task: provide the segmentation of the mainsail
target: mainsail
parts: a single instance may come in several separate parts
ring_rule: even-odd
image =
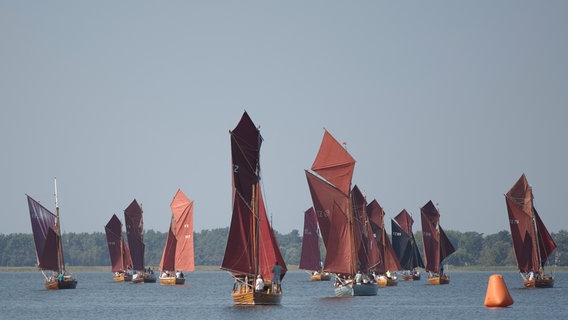
[[[266,279],[272,278],[272,268],[277,261],[282,268],[281,280],[284,276],[287,269],[273,231],[268,220],[261,191],[259,158],[262,139],[259,131],[245,111],[237,126],[230,132],[231,138],[232,169],[233,175],[233,211],[227,244],[221,268],[236,274],[251,276],[261,275]]]
[[[409,213],[403,209],[400,213],[391,220],[392,246],[403,269],[407,270],[411,270],[418,267],[424,268],[424,264],[414,237],[412,226],[414,221]]]
[[[541,271],[550,255],[556,247],[556,245],[542,221],[534,205],[532,189],[527,180],[524,173],[506,195],[506,201],[514,250],[519,270],[524,273]]]
[[[370,217],[370,212],[367,211],[368,205],[364,196],[356,184],[352,190],[352,198],[355,223],[354,228],[355,240],[358,245],[358,270],[366,274],[369,274],[373,271],[380,270],[380,266],[384,260],[381,256],[380,247],[375,238]]]
[[[167,270],[172,271],[176,270],[185,271],[194,271],[194,254],[193,231],[193,202],[179,188],[170,205],[172,213],[169,231],[159,268],[161,270]]]
[[[130,252],[122,235],[122,224],[117,216],[114,213],[113,215],[105,227],[106,238],[110,256],[112,272],[122,272],[126,271],[130,267],[132,267],[132,262]]]
[[[51,212],[28,195],[26,195],[28,203],[37,258],[38,266],[41,270],[48,270],[60,273],[64,272],[64,265],[63,256],[61,250],[61,243],[60,228],[58,224],[56,215]]]
[[[383,209],[375,199],[367,207],[367,211],[369,215],[371,224],[373,231],[376,236],[376,241],[378,245],[378,249],[380,262],[377,268],[377,271],[382,274],[386,273],[388,271],[393,271],[400,270],[401,268],[399,261],[389,239],[388,234],[384,225],[384,217],[385,213]]]
[[[144,253],[145,247],[143,239],[143,224],[142,209],[135,198],[124,211],[126,229],[129,248],[130,248],[133,265],[133,269],[138,270],[144,270],[145,267],[144,262]]]
[[[301,255],[299,265],[299,269],[317,271],[321,269],[321,258],[319,246],[319,238],[317,222],[317,218],[313,206],[304,212],[304,226],[302,244]]]
[[[354,220],[352,204],[350,199],[351,183],[355,161],[345,148],[334,139],[326,129],[318,153],[311,169],[327,180],[325,180],[306,170],[306,176],[313,203],[318,219],[323,241],[326,248],[326,258],[324,264],[324,271],[334,273],[353,275],[357,272],[357,256],[358,246],[354,233]]]
[[[424,256],[425,268],[427,272],[440,273],[441,264],[444,259],[453,253],[455,249],[449,240],[439,223],[440,213],[431,201],[427,202],[421,209],[421,217],[423,237]]]

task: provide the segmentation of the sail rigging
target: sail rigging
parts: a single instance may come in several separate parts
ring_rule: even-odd
[[[106,238],[110,256],[111,262],[111,266],[112,272],[123,272],[132,266],[132,260],[130,254],[130,252],[122,234],[122,224],[117,216],[114,213],[113,215],[105,227]]]
[[[143,238],[143,224],[142,209],[135,198],[124,211],[125,221],[128,243],[130,249],[133,265],[133,269],[137,270],[141,270],[145,269],[144,260],[144,254],[145,246]]]
[[[455,250],[439,223],[440,215],[438,210],[430,200],[421,209],[421,217],[423,237],[424,257],[425,269],[430,272],[437,273],[441,273],[441,265],[443,260],[454,252]]]
[[[418,267],[424,268],[424,264],[415,240],[412,228],[414,221],[409,213],[403,209],[400,213],[391,220],[392,246],[403,269],[407,270],[411,270]]]

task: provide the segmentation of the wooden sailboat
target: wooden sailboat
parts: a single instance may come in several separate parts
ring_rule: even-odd
[[[114,273],[114,282],[132,281],[132,261],[129,249],[123,237],[122,230],[122,224],[117,216],[114,213],[113,215],[105,227],[106,238],[110,256],[112,273]]]
[[[183,272],[194,272],[194,254],[193,231],[193,203],[179,188],[170,205],[172,213],[169,232],[159,267],[161,273],[159,278],[160,284],[172,285],[179,284],[185,284],[185,277]]]
[[[317,224],[317,218],[313,206],[304,212],[304,228],[301,253],[299,265],[299,269],[310,271],[310,277],[311,281],[329,281],[331,277],[330,273],[322,271],[323,262],[322,264],[319,243],[319,236]]]
[[[55,179],[55,206],[56,214],[54,214],[28,195],[27,198],[38,264],[38,267],[41,271],[45,279],[45,288],[50,290],[55,289],[75,289],[78,281],[76,277],[70,273],[66,271],[63,253],[60,224],[59,211],[59,206],[57,196],[57,185]],[[52,273],[46,276],[46,272]]]
[[[156,282],[156,277],[151,268],[146,269],[144,263],[144,256],[145,246],[143,238],[143,212],[141,207],[135,198],[124,211],[125,221],[128,243],[131,254],[133,265],[133,272],[132,283],[150,282]]]
[[[420,280],[420,273],[417,268],[424,268],[424,263],[421,256],[413,234],[412,227],[414,221],[411,215],[407,211],[403,209],[400,213],[391,220],[392,245],[403,270],[402,277],[405,280]]]
[[[262,137],[259,131],[245,111],[237,126],[230,132],[232,160],[233,209],[230,228],[225,252],[221,268],[231,273],[235,280],[231,294],[234,303],[238,305],[251,305],[280,304],[282,297],[282,287],[280,282],[288,269],[282,257],[274,232],[269,224],[263,199],[260,181],[260,165],[259,160]],[[258,279],[258,291],[255,287],[255,279]]]
[[[380,262],[377,268],[378,275],[375,277],[378,285],[382,287],[389,286],[396,286],[398,283],[397,275],[393,272],[401,269],[400,263],[391,244],[385,227],[384,226],[384,219],[385,213],[383,209],[375,199],[366,207],[369,214],[372,228],[375,235],[379,250],[379,260]]]
[[[555,250],[556,245],[545,226],[534,206],[532,188],[523,174],[505,196],[514,250],[519,270],[523,279],[524,287],[552,288],[554,285],[554,276],[544,273],[544,266],[549,256]]]
[[[421,208],[421,216],[425,269],[429,272],[429,276],[428,280],[429,284],[449,284],[450,280],[449,276],[443,272],[443,260],[454,252],[455,250],[439,223],[440,215],[438,210],[430,200],[426,205]]]
[[[318,219],[323,241],[326,248],[326,256],[323,270],[335,274],[334,288],[336,296],[360,295],[376,295],[378,287],[373,283],[363,278],[368,278],[368,268],[373,266],[374,262],[359,258],[366,255],[358,253],[368,250],[378,250],[370,241],[364,241],[364,230],[360,225],[365,225],[366,218],[365,205],[352,202],[351,193],[351,183],[355,162],[353,158],[342,145],[337,142],[326,129],[318,153],[311,168],[318,176],[306,170],[306,176],[313,203]],[[355,211],[354,206],[361,209]]]

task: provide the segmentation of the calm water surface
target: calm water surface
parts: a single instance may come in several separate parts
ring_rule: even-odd
[[[288,273],[283,281],[284,295],[281,306],[238,307],[233,305],[230,295],[233,280],[225,271],[213,272],[196,272],[187,274],[186,286],[162,286],[157,283],[134,284],[130,283],[113,283],[112,274],[105,272],[86,272],[78,273],[79,282],[76,290],[48,291],[44,289],[42,275],[38,272],[0,272],[0,319],[136,319],[247,319],[252,317],[256,319],[360,319],[364,318],[381,319],[526,319],[530,318],[551,319],[568,319],[568,272],[556,272],[556,283],[553,289],[523,289],[519,274],[515,272],[452,272],[450,285],[436,286],[428,285],[426,281],[400,281],[397,287],[379,288],[378,296],[337,298],[333,296],[332,282],[310,282],[308,274],[302,271]],[[489,276],[497,273],[502,274],[514,301],[511,307],[500,309],[489,309],[483,307]]]

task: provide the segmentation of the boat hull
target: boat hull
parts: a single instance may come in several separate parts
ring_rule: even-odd
[[[145,273],[143,277],[143,282],[148,283],[155,283],[157,281],[156,276],[154,273]]]
[[[75,289],[77,285],[77,281],[78,282],[76,278],[67,277],[62,281],[49,281],[49,280],[45,282],[45,288],[49,290],[68,289]]]
[[[345,285],[335,287],[335,296],[339,297],[346,296],[373,296],[377,295],[378,289],[377,285],[370,283],[365,284]]]
[[[114,282],[122,282],[131,281],[132,279],[132,275],[130,274],[122,273],[117,274],[119,275],[115,274],[113,278]]]
[[[377,284],[379,287],[396,286],[397,286],[398,282],[396,279],[389,278],[383,277],[379,277],[377,280]]]
[[[258,292],[251,291],[247,292],[235,292],[231,293],[233,301],[235,305],[277,305],[281,303],[282,293],[278,293]]]
[[[442,277],[438,276],[430,277],[428,279],[428,283],[434,285],[439,285],[448,284],[450,283],[450,279],[447,275]]]
[[[313,281],[329,281],[331,278],[331,274],[327,273],[319,273],[319,272],[315,274],[312,274],[310,278],[312,282]]]
[[[524,286],[528,288],[553,288],[554,286],[554,277],[552,276],[543,276],[545,277],[534,279],[528,280],[524,280]]]

